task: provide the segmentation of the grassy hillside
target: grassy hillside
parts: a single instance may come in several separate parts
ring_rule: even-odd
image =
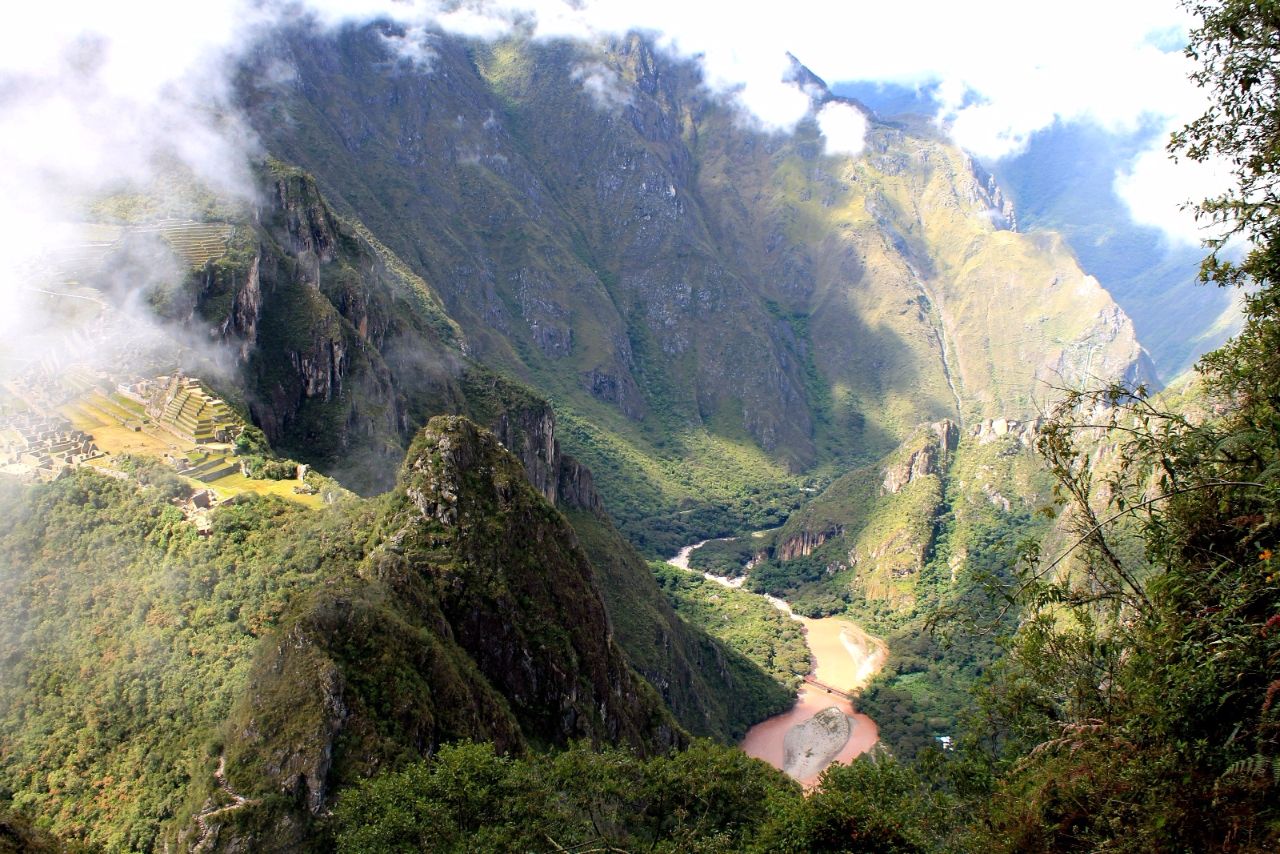
[[[728,588],[695,574],[661,563],[652,563],[651,568],[676,612],[691,625],[699,627],[749,659],[782,684],[794,687],[798,680],[810,672],[811,662],[803,631],[798,623],[764,600],[743,590]]]
[[[665,578],[656,585],[650,568],[606,520],[579,510],[567,514],[599,574],[616,639],[635,668],[655,686],[682,725],[693,734],[737,742],[751,725],[789,707],[793,700],[789,674],[769,660],[762,659],[755,649],[736,642],[716,626],[672,600]],[[783,658],[795,657],[795,650],[789,646]],[[798,639],[787,635],[787,643],[794,645]]]

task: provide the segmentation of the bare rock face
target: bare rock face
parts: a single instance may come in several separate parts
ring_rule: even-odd
[[[561,453],[556,436],[554,416],[550,406],[542,402],[530,407],[502,412],[490,427],[501,443],[522,462],[529,483],[547,500],[554,504],[558,498]]]
[[[520,460],[529,483],[551,504],[568,509],[585,509],[599,516],[605,512],[602,500],[596,489],[591,470],[562,451],[558,438],[556,420],[551,406],[545,401],[527,396],[503,406],[499,412],[488,420],[488,425],[503,446]],[[495,379],[489,389],[500,395],[501,383]]]
[[[896,494],[912,481],[936,472],[936,462],[937,454],[934,446],[928,445],[912,453],[908,459],[886,469],[882,486],[885,492],[892,494]]]
[[[953,453],[957,448],[960,436],[960,430],[958,425],[949,419],[944,419],[930,425],[930,428],[937,438],[940,451],[944,454]]]
[[[222,341],[233,345],[241,362],[246,362],[258,342],[257,338],[262,309],[263,297],[260,276],[261,255],[256,251],[246,270],[239,277],[234,271],[230,273],[231,281],[226,283],[233,293],[231,308],[218,326],[218,335]],[[202,284],[202,295],[216,286],[214,269],[211,264],[204,276],[205,280]]]
[[[1025,420],[1001,417],[979,421],[970,430],[970,434],[976,438],[979,445],[986,445],[1005,436],[1011,436],[1024,446],[1031,447],[1042,422],[1040,418]]]
[[[562,506],[569,508],[585,509],[600,517],[605,515],[604,505],[595,487],[592,472],[570,455],[562,455],[560,461],[560,474],[558,488],[558,503]]]
[[[829,539],[843,535],[844,529],[843,525],[838,525],[829,529],[817,532],[803,531],[799,534],[788,539],[780,545],[777,552],[780,559],[785,561],[810,554],[822,545]]]
[[[642,393],[630,373],[620,372],[612,372],[608,369],[594,368],[581,374],[582,386],[593,398],[616,405],[628,417],[639,420],[646,412]]]
[[[995,228],[1017,232],[1018,228],[1016,213],[1012,200],[1007,198],[993,175],[988,172],[978,163],[970,159],[970,167],[973,173],[974,183],[971,188],[971,202],[984,204],[991,213]]]
[[[941,460],[954,451],[959,439],[959,427],[947,418],[928,426],[932,436],[925,445],[912,452],[906,460],[890,466],[886,469],[882,486],[886,493],[895,494],[901,491],[907,484],[926,476],[938,473]]]

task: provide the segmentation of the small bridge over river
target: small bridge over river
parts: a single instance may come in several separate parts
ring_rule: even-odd
[[[851,701],[855,698],[851,692],[839,689],[820,681],[815,677],[807,674],[804,678],[804,682],[821,689],[828,693],[837,695],[847,700]]]

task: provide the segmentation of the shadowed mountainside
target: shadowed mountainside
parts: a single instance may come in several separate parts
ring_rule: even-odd
[[[360,221],[436,292],[474,358],[528,384],[551,400],[568,426],[568,447],[599,475],[601,491],[628,534],[655,552],[687,533],[725,526],[727,516],[681,519],[681,511],[717,505],[766,525],[796,497],[800,472],[826,476],[885,454],[924,420],[1032,415],[1044,379],[1068,383],[1087,376],[1148,378],[1152,371],[1126,317],[1056,235],[1013,232],[999,187],[961,151],[929,133],[871,118],[866,153],[856,158],[826,155],[814,121],[804,121],[793,135],[764,134],[701,87],[695,66],[669,59],[636,36],[599,48],[563,42],[481,44],[438,36],[429,69],[398,61],[387,52],[382,24],[321,38],[299,29],[259,60],[292,70],[289,82],[255,86],[247,74],[242,96],[270,150],[311,172],[337,210]],[[796,67],[816,108],[834,99],[820,81]],[[581,81],[589,72],[609,85],[588,91]]]

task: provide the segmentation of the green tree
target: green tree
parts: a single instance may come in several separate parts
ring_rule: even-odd
[[[342,797],[333,817],[337,847],[340,852],[451,851],[577,851],[728,852],[746,850],[768,815],[788,814],[803,804],[798,787],[775,770],[733,748],[697,740],[685,751],[646,759],[616,748],[597,751],[582,743],[557,754],[535,754],[520,758],[498,756],[490,744],[462,744],[443,747],[433,759],[362,783]]]
[[[1277,167],[1280,163],[1280,68],[1275,61],[1280,50],[1280,4],[1274,0],[1184,0],[1184,6],[1203,22],[1192,33],[1187,55],[1201,64],[1193,79],[1204,89],[1210,103],[1205,113],[1173,136],[1169,150],[1198,162],[1216,161],[1228,163],[1235,179],[1233,187],[1197,206],[1200,216],[1218,226],[1222,233],[1208,242],[1211,252],[1202,269],[1202,279],[1227,284],[1273,283],[1278,266],[1275,237],[1280,230],[1280,210],[1277,206]],[[1243,262],[1235,263],[1223,254],[1235,237],[1244,237],[1253,246]]]
[[[1210,241],[1201,277],[1221,285],[1247,287],[1240,335],[1200,363],[1198,397],[1149,399],[1143,390],[1116,387],[1069,394],[1041,436],[1040,447],[1058,479],[1060,494],[1076,519],[1070,554],[1034,555],[1017,588],[1025,619],[996,689],[987,698],[989,720],[1008,735],[1003,775],[991,796],[988,845],[1007,850],[1181,850],[1272,851],[1280,847],[1280,484],[1280,220],[1275,178],[1280,160],[1280,2],[1189,2],[1203,23],[1193,32],[1188,54],[1202,63],[1195,78],[1210,94],[1211,107],[1172,139],[1171,150],[1194,160],[1225,159],[1235,171],[1235,186],[1198,208],[1222,235]]]

